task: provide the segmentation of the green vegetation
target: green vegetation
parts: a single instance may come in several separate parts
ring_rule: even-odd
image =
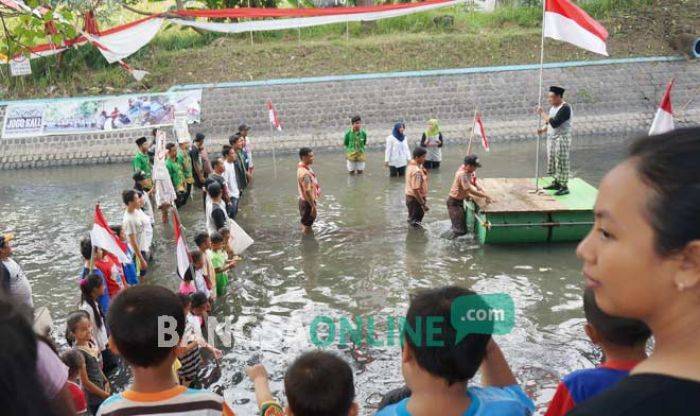
[[[127,60],[132,67],[151,72],[142,82],[135,82],[127,72],[115,65],[109,65],[95,48],[87,46],[65,52],[58,63],[54,57],[32,60],[33,74],[23,79],[9,78],[7,66],[0,69],[4,87],[0,87],[0,96],[14,97],[82,95],[153,90],[160,91],[180,83],[200,83],[305,76],[531,63],[538,62],[541,18],[541,6],[525,7],[505,6],[492,13],[475,12],[463,6],[369,23],[351,23],[348,39],[345,24],[322,26],[297,30],[262,32],[251,34],[224,35],[212,33],[199,34],[191,29],[169,25],[147,46]],[[673,0],[660,7],[654,0],[589,0],[581,3],[594,17],[602,22],[610,32],[609,49],[612,57],[666,55],[675,53],[668,44],[668,20],[698,22],[697,0]],[[547,40],[546,61],[599,59],[599,57],[564,43]]]

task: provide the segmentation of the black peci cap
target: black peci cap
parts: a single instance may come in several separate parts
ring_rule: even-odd
[[[135,143],[139,146],[143,145],[147,140],[147,138],[142,136],[137,139],[136,139]]]
[[[551,92],[561,97],[563,97],[565,90],[566,89],[556,86],[551,86],[549,90]]]

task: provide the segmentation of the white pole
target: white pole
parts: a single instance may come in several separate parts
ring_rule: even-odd
[[[249,31],[250,37],[251,46],[255,45],[254,44],[253,35],[253,30]],[[248,0],[247,5],[249,9],[250,7],[250,0]]]
[[[541,43],[540,66],[539,78],[538,99],[538,107],[539,109],[542,105],[543,70],[544,60],[544,42],[545,38],[544,33],[544,27],[545,21],[544,21],[546,6],[546,0],[542,0],[542,28]],[[535,170],[536,184],[535,192],[539,192],[539,185],[540,169],[539,165],[540,159],[540,147],[541,135],[538,131],[537,137]],[[542,119],[538,113],[538,130],[542,127]]]
[[[277,174],[276,153],[275,132],[274,134],[275,127],[270,122],[271,132],[272,149],[273,161],[274,177],[277,178]]]
[[[467,151],[467,155],[471,155],[472,140],[473,142],[474,133],[476,125],[475,126],[476,119],[478,112],[478,106],[476,106],[473,118],[472,128],[471,133],[469,139]]]

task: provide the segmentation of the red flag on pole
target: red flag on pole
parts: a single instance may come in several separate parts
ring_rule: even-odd
[[[115,256],[121,263],[130,263],[132,262],[131,258],[127,255],[128,248],[111,229],[108,224],[100,208],[98,203],[95,208],[93,228],[90,233],[91,242],[94,247],[99,247]]]
[[[267,101],[267,105],[269,113],[269,120],[273,127],[279,131],[283,130],[282,129],[280,121],[279,121],[277,113],[271,101]]]
[[[481,119],[481,115],[477,113],[476,117],[475,122],[477,128],[475,132],[477,134],[481,137],[481,142],[484,149],[487,153],[490,149],[489,144],[484,128],[483,123]]]
[[[674,129],[673,110],[671,100],[671,91],[674,81],[672,79],[668,84],[652,123],[651,127],[649,131],[649,135],[655,135],[665,133]]]
[[[181,227],[178,215],[176,213],[173,217],[174,232],[176,243],[176,248],[177,270],[179,277],[183,280],[186,273],[190,267],[190,256],[189,251],[186,244],[181,232]]]
[[[583,10],[568,0],[546,0],[544,18],[544,36],[569,43],[592,52],[608,56],[606,48],[606,41],[608,37],[608,32],[602,25],[591,17]]]

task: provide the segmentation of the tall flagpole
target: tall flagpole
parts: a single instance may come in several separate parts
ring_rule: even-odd
[[[543,70],[544,68],[544,43],[545,37],[544,32],[546,4],[546,0],[542,0],[542,25],[541,46],[540,63],[539,78],[538,101],[538,110],[542,105]],[[537,135],[536,156],[535,171],[536,187],[534,191],[535,193],[539,192],[539,185],[540,169],[539,165],[540,161],[540,147],[541,135],[538,131]],[[542,119],[538,113],[538,130],[542,128]]]
[[[277,172],[276,153],[275,132],[274,133],[275,127],[270,121],[271,134],[272,146],[273,163],[274,173],[274,177],[277,178]]]
[[[478,113],[478,106],[476,106],[473,118],[472,128],[471,133],[469,139],[467,151],[467,155],[471,155],[471,150],[473,138],[475,133],[476,122],[476,118]]]

